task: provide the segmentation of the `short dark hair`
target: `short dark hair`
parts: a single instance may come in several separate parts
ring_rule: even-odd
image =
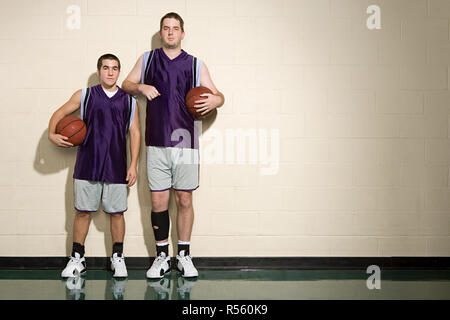
[[[102,61],[106,59],[113,60],[117,61],[118,63],[119,71],[121,67],[121,66],[119,58],[113,54],[109,53],[108,53],[99,57],[97,64],[97,69],[100,70],[102,65]]]
[[[161,18],[160,23],[160,30],[162,30],[163,20],[167,18],[173,18],[179,21],[180,23],[181,30],[184,32],[184,22],[180,15],[174,12],[169,12]]]

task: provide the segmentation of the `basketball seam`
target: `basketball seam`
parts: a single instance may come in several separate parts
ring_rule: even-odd
[[[83,126],[77,131],[69,137],[68,136],[69,139],[74,136],[82,130],[86,125],[84,123]]]
[[[61,133],[67,126],[76,121],[82,121],[79,119],[75,119],[73,120],[68,123],[62,128],[61,129],[60,131],[59,129],[59,133]]]
[[[82,130],[85,126],[85,124],[83,124],[83,126],[77,131],[69,137],[69,139],[74,136]]]

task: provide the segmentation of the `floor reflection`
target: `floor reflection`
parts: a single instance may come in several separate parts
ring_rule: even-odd
[[[0,299],[24,300],[28,299],[43,300],[211,300],[241,300],[256,299],[294,300],[337,299],[353,300],[366,299],[370,300],[383,299],[450,299],[450,270],[438,271],[425,270],[419,271],[382,271],[380,289],[370,289],[367,284],[368,274],[363,270],[228,270],[224,271],[212,270],[201,270],[199,277],[191,279],[182,277],[179,272],[172,272],[159,280],[150,280],[145,278],[145,270],[129,270],[128,278],[115,280],[110,272],[103,270],[90,270],[80,278],[60,279],[60,270],[0,270]]]

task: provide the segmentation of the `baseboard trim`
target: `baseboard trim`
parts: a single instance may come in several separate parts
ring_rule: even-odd
[[[364,270],[371,265],[376,265],[384,270],[450,270],[450,257],[194,257],[193,260],[198,269],[227,270],[254,269],[308,270]],[[40,269],[45,270],[60,269],[64,267],[67,262],[67,257],[0,257],[0,269]],[[127,268],[136,270],[141,269],[147,269],[153,261],[154,257],[126,257]],[[90,269],[109,269],[110,266],[109,257],[86,257],[86,262]]]

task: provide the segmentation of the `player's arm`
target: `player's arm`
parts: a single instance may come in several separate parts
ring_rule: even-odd
[[[200,85],[209,88],[213,93],[212,95],[208,93],[202,94],[201,96],[207,97],[203,100],[197,100],[196,103],[197,105],[194,107],[198,108],[197,112],[199,112],[203,115],[213,110],[213,109],[221,107],[224,103],[225,99],[223,94],[217,89],[212,80],[208,69],[205,63],[202,64],[200,75]]]
[[[137,61],[135,65],[127,77],[122,84],[122,89],[128,93],[134,96],[141,94],[147,97],[147,99],[151,100],[159,96],[160,94],[156,88],[150,85],[145,84],[141,84],[142,67],[143,59],[143,55],[141,55]]]
[[[130,144],[131,162],[129,167],[127,173],[126,181],[128,181],[128,186],[130,187],[134,185],[137,179],[137,168],[138,160],[140,149],[140,125],[138,111],[138,106],[136,102],[134,117],[131,124],[130,129]]]
[[[59,121],[66,116],[76,111],[80,107],[81,101],[81,89],[76,91],[67,102],[54,112],[49,122],[48,131],[48,139],[58,146],[63,147],[71,147],[74,145],[66,141],[69,138],[56,133],[56,126]]]

